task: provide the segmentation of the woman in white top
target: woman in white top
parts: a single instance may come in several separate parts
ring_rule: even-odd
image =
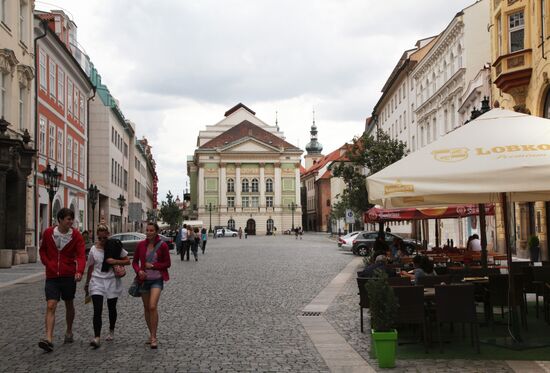
[[[121,278],[116,277],[113,269],[113,265],[127,265],[131,263],[126,250],[122,249],[122,243],[118,240],[109,240],[109,231],[106,225],[100,225],[97,229],[97,236],[98,240],[90,250],[87,263],[88,272],[85,287],[86,296],[91,295],[94,309],[93,322],[95,337],[89,344],[96,349],[100,346],[100,336],[102,325],[102,317],[103,299],[107,297],[107,302],[109,314],[110,329],[106,340],[109,341],[113,339],[117,315],[116,305],[118,297],[122,295],[123,289]]]

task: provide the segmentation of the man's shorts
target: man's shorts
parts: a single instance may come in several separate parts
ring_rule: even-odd
[[[65,301],[69,301],[75,299],[76,287],[76,282],[74,277],[60,277],[58,278],[46,279],[45,286],[45,290],[46,300],[55,300],[59,301],[61,299]]]

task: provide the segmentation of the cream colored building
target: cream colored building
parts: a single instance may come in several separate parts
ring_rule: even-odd
[[[236,229],[248,227],[249,234],[264,234],[275,229],[277,233],[301,225],[300,186],[300,162],[302,150],[284,140],[284,136],[277,126],[271,126],[259,119],[252,110],[241,103],[226,112],[224,118],[216,124],[207,126],[204,132],[200,130],[194,155],[187,163],[187,173],[190,178],[191,188],[191,205],[195,213],[193,217],[203,221],[206,227],[224,226]]]
[[[550,119],[550,60],[549,56],[550,44],[550,1],[520,0],[491,0],[490,19],[492,66],[491,75],[492,81],[493,107],[500,107]],[[550,229],[550,202],[534,201],[529,203],[520,203],[513,205],[515,233],[515,247],[517,256],[528,257],[527,243],[530,236],[536,235],[540,238],[542,260],[550,259],[548,233]],[[505,247],[500,210],[498,210],[498,241],[501,248]]]
[[[11,158],[16,159],[17,149],[36,148],[36,140],[33,99],[34,95],[34,79],[33,18],[34,0],[0,1],[0,118],[10,123],[5,134],[11,143],[2,144],[0,151],[4,154],[12,154]],[[11,228],[6,232],[6,228],[0,229],[0,267],[6,267],[30,260],[37,261],[34,243],[36,235],[34,224],[35,219],[33,207],[34,203],[33,189],[32,164],[26,165],[26,157],[22,157],[19,161],[9,165],[2,159],[2,169],[0,175],[1,190],[4,195],[0,195],[0,199],[7,199],[0,204],[0,210],[4,210],[3,215]],[[22,143],[29,134],[32,142]],[[20,145],[14,146],[17,141]],[[7,222],[0,221],[2,225]]]

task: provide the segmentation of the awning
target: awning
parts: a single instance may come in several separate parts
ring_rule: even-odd
[[[465,217],[479,215],[479,210],[478,205],[456,205],[452,206],[431,208],[409,208],[387,209],[373,207],[364,214],[364,223],[376,223],[390,221],[404,221],[411,220],[434,219],[460,218]],[[494,215],[495,211],[494,204],[486,204],[485,209],[486,215]]]

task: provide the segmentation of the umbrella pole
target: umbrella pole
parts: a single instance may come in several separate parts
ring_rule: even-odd
[[[440,227],[440,223],[439,219],[435,219],[435,242],[436,248],[440,248],[440,233],[439,231]]]
[[[507,198],[506,193],[500,193],[503,215],[503,227],[505,236],[505,240],[507,257],[508,273],[509,295],[508,301],[509,315],[511,319],[511,329],[510,331],[512,339],[516,342],[521,342],[522,340],[520,332],[519,317],[517,307],[517,305],[513,305],[515,298],[515,291],[512,270],[512,256],[509,233],[509,222]]]
[[[485,204],[479,204],[478,207],[479,211],[480,231],[481,236],[480,238],[482,251],[481,252],[481,264],[483,269],[486,270],[487,268],[487,245],[486,222],[486,217]]]

